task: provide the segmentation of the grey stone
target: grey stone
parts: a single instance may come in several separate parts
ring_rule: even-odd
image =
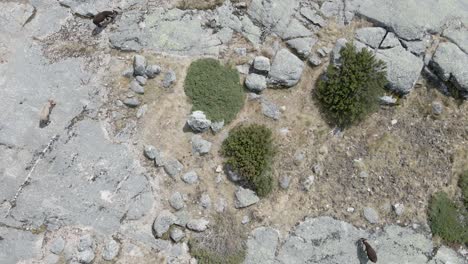
[[[384,40],[381,44],[379,48],[385,49],[390,48],[397,47],[395,46],[400,46],[401,44],[399,40],[393,32],[388,32]]]
[[[234,48],[235,53],[240,56],[246,56],[247,54],[247,48],[243,47],[238,47],[240,48]]]
[[[78,251],[83,251],[89,248],[92,248],[94,244],[94,240],[92,236],[89,234],[87,234],[82,236],[81,235],[78,246]]]
[[[158,154],[159,151],[153,146],[151,145],[145,145],[144,148],[144,153],[145,157],[146,157],[151,160],[154,160]]]
[[[263,99],[261,102],[262,109],[262,113],[267,117],[277,120],[281,117],[281,112],[278,106],[276,105],[272,102],[268,100],[263,98]]]
[[[215,208],[216,212],[221,213],[223,213],[225,210],[227,206],[227,202],[226,199],[222,198],[219,198],[217,204],[216,202]]]
[[[161,71],[161,67],[158,65],[148,65],[145,70],[145,74],[148,78],[152,79],[156,77]]]
[[[213,122],[212,121],[211,127],[211,131],[212,129],[213,133],[219,133],[222,129],[224,126],[224,119],[223,121]]]
[[[247,243],[247,254],[243,264],[255,264],[260,263],[271,264],[275,263],[275,255],[277,248],[279,244],[279,232],[273,228],[267,227],[260,227],[253,230],[249,236]],[[285,262],[288,263],[301,263],[299,262]]]
[[[290,184],[291,178],[288,176],[282,176],[279,181],[279,184],[282,189],[288,189]]]
[[[266,57],[262,56],[258,56],[254,58],[253,64],[253,68],[258,71],[261,72],[269,72],[270,70],[271,65],[270,64],[270,59]]]
[[[464,259],[461,254],[458,254],[451,249],[443,245],[442,245],[437,251],[435,255],[428,263],[429,264],[466,264],[466,255]]]
[[[298,55],[298,56],[302,58],[306,58],[311,54],[311,50],[318,40],[316,37],[308,37],[304,38],[297,38],[289,40],[286,42],[288,46],[292,48]]]
[[[379,216],[376,210],[372,208],[368,207],[366,207],[365,209],[364,207],[363,213],[364,217],[369,223],[373,224],[377,224],[379,221]]]
[[[294,0],[252,0],[247,11],[249,16],[257,23],[263,25],[267,29],[283,37],[285,36],[281,33],[284,33],[288,27],[289,22],[295,11],[298,6],[298,1]]]
[[[157,167],[161,167],[165,165],[166,161],[166,159],[164,155],[161,151],[157,151],[155,154],[155,160],[154,158],[155,166]]]
[[[193,131],[198,132],[203,132],[209,129],[211,125],[211,121],[207,119],[205,114],[201,111],[194,111],[189,117],[187,121],[187,124]]]
[[[105,245],[104,249],[102,253],[102,258],[105,260],[110,261],[114,259],[118,255],[120,248],[120,244],[116,241],[114,239],[110,239]]]
[[[90,248],[87,248],[87,249],[78,253],[77,258],[79,262],[85,264],[92,263],[95,257],[94,251]]]
[[[248,64],[245,64],[241,65],[237,65],[236,68],[239,73],[242,74],[246,75],[250,73],[249,72],[250,68]]]
[[[145,75],[146,71],[146,60],[144,56],[140,55],[135,55],[134,57],[133,64],[134,72],[135,76],[141,76]]]
[[[245,86],[251,91],[256,93],[260,93],[261,92],[267,88],[266,78],[265,76],[254,73],[250,73],[247,77],[245,81]]]
[[[341,56],[340,52],[344,47],[345,49],[346,45],[348,42],[346,39],[342,38],[341,38],[337,40],[334,47],[331,52],[331,59],[332,63],[336,65],[340,65],[341,63],[340,58],[341,60]]]
[[[248,93],[248,99],[252,101],[257,100],[261,100],[263,98],[262,95],[255,93]]]
[[[175,224],[182,227],[185,227],[188,222],[190,218],[190,217],[189,213],[185,210],[182,210],[175,212],[176,219],[174,223]]]
[[[251,19],[247,16],[243,16],[241,19],[242,27],[242,35],[248,40],[256,47],[260,46],[261,41],[262,31],[259,27],[255,25]]]
[[[171,159],[165,162],[164,163],[164,169],[167,174],[171,177],[173,177],[173,178],[179,174],[180,174],[184,167],[183,166],[177,159]]]
[[[380,103],[384,105],[396,105],[397,101],[397,98],[395,98],[392,96],[384,95],[386,96],[383,96],[379,97]]]
[[[304,191],[310,191],[315,181],[315,176],[313,175],[308,176],[307,178],[303,179],[302,184],[302,186]]]
[[[138,109],[136,116],[137,118],[141,118],[142,117],[146,114],[148,107],[146,104],[142,106]]]
[[[422,40],[411,41],[407,41],[403,40],[402,41],[403,46],[409,51],[417,56],[421,56],[425,54],[426,53],[426,49],[431,45],[431,37],[428,35],[427,35],[423,37]]]
[[[157,238],[159,238],[163,236],[169,229],[171,225],[175,223],[177,219],[177,217],[169,211],[168,210],[164,210],[159,213],[153,224],[153,230]]]
[[[376,58],[381,60],[386,63],[387,78],[389,82],[388,87],[391,90],[399,94],[406,94],[410,92],[413,88],[420,75],[422,69],[424,65],[422,59],[417,57],[400,46],[398,46],[390,49],[378,50],[376,54]]]
[[[403,204],[397,203],[398,204],[394,204],[393,207],[394,210],[397,215],[400,216],[404,213],[405,208]]]
[[[463,51],[468,54],[468,29],[466,25],[465,26],[461,25],[456,25],[458,26],[451,26],[447,28],[443,31],[443,36],[445,37],[455,44]]]
[[[300,59],[286,49],[280,49],[275,56],[268,77],[268,83],[275,86],[280,86],[291,87],[297,84],[299,81],[303,72],[304,64]]]
[[[133,68],[128,68],[122,72],[122,76],[127,77],[125,78],[130,78],[132,77],[134,73]]]
[[[355,37],[357,39],[363,43],[373,48],[378,48],[379,46],[386,34],[386,30],[384,28],[378,27],[367,27],[365,28],[361,28],[356,30]]]
[[[123,101],[124,104],[129,107],[134,108],[140,105],[140,101],[135,97],[131,97],[133,98],[125,98]]]
[[[1,226],[0,229],[0,235],[2,238],[0,241],[0,263],[20,263],[25,260],[35,258],[40,258],[44,252],[42,250],[42,244],[44,239],[44,235],[34,235],[29,231],[23,231],[5,227]],[[0,6],[2,5],[0,2]]]
[[[444,81],[449,83],[455,86],[463,97],[468,98],[468,78],[467,69],[466,65],[468,65],[468,54],[464,53],[459,47],[452,43],[447,42],[440,44],[435,53],[432,60],[429,65],[432,70]]]
[[[178,242],[182,240],[185,236],[185,232],[179,228],[172,228],[170,232],[170,236],[173,241],[177,243]]]
[[[296,38],[303,38],[312,37],[313,33],[298,20],[294,18],[293,17],[289,23],[290,24],[278,24],[276,28],[276,32],[279,36],[285,40],[290,40]]]
[[[203,193],[200,198],[200,203],[203,208],[208,209],[211,207],[211,199],[208,193]]]
[[[247,215],[243,216],[243,217],[241,221],[241,225],[242,223],[244,225],[249,223],[250,221],[250,217]]]
[[[394,32],[400,37],[407,40],[412,40],[421,39],[427,32],[436,33],[440,33],[447,22],[457,19],[464,21],[468,20],[468,15],[466,6],[464,0],[450,0],[446,1],[430,0],[425,1],[411,0],[391,0],[393,1],[380,0],[376,1],[372,0],[355,0],[354,3],[357,13],[368,18],[378,24],[382,25]]]
[[[198,176],[196,172],[194,171],[189,171],[182,176],[182,180],[187,183],[190,184],[196,184],[198,181]]]
[[[208,141],[203,139],[200,135],[195,135],[191,137],[192,145],[192,152],[200,155],[204,155],[210,152],[212,144],[212,143]]]
[[[309,64],[313,66],[319,66],[322,62],[318,55],[314,53],[314,54],[311,55],[308,60]]]
[[[141,86],[138,81],[134,80],[130,83],[130,89],[136,93],[139,94],[144,94],[145,90],[144,91],[144,87]],[[139,77],[141,76],[136,76]]]
[[[176,73],[172,70],[170,68],[170,70],[166,72],[163,79],[162,84],[164,88],[168,88],[172,86],[175,83],[176,79]]]
[[[193,231],[199,232],[203,232],[204,231],[208,228],[209,222],[209,221],[203,218],[199,219],[193,219],[189,220],[187,224],[187,228]]]
[[[443,111],[443,107],[444,107],[442,103],[438,101],[434,101],[433,103],[432,101],[432,110],[433,114],[437,115],[441,115]]]
[[[236,182],[240,180],[241,178],[241,176],[228,165],[227,164],[225,168],[228,179],[234,182]]]
[[[182,196],[179,192],[176,192],[172,194],[169,200],[170,205],[176,210],[180,210],[184,208],[185,206],[184,200]]]
[[[58,237],[51,242],[49,250],[54,254],[58,255],[59,254],[62,252],[65,246],[65,241],[62,237]]]
[[[302,7],[300,10],[300,14],[314,24],[319,26],[321,27],[325,27],[327,24],[326,20],[322,18],[323,17],[319,15],[316,10],[312,10],[312,9],[306,7]]]
[[[235,194],[236,200],[235,207],[238,208],[244,208],[252,205],[258,202],[259,200],[258,196],[255,193],[255,192],[249,189],[245,189],[241,187],[240,187],[236,190]]]
[[[139,84],[143,86],[146,85],[147,82],[147,78],[143,76],[136,76],[135,78],[138,83]]]
[[[147,214],[151,210],[155,197],[153,197],[153,193],[151,191],[147,191],[135,196],[129,204],[128,208],[129,208],[126,214],[126,219],[129,220],[137,220],[141,218]]]

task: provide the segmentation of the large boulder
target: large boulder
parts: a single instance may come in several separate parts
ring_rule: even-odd
[[[434,72],[443,80],[455,86],[459,91],[461,95],[466,99],[468,99],[468,54],[464,53],[458,46],[450,42],[446,42],[439,45],[434,55],[432,60],[429,65]]]
[[[212,143],[208,141],[203,139],[200,135],[194,135],[191,140],[192,142],[192,152],[202,155],[209,153],[210,149],[211,149]]]
[[[287,45],[293,49],[301,58],[306,58],[311,54],[311,50],[318,40],[314,35],[313,37],[297,38],[292,39],[287,41]]]
[[[458,26],[459,27],[452,26],[443,31],[443,36],[445,37],[457,45],[460,49],[466,53],[468,53],[468,27]]]
[[[270,264],[274,263],[276,250],[279,242],[279,232],[273,228],[267,227],[259,227],[252,231],[248,239],[247,244],[247,254],[245,259],[244,264],[254,264],[259,263]]]
[[[268,84],[275,86],[280,86],[291,87],[297,84],[299,81],[303,72],[304,64],[299,58],[286,49],[282,49],[277,52],[273,60],[272,66],[268,76]]]
[[[187,124],[193,131],[198,132],[203,132],[209,129],[211,125],[211,121],[207,119],[205,114],[201,111],[194,111],[189,117],[187,121]]]
[[[163,210],[157,217],[154,222],[153,225],[153,230],[155,234],[158,238],[162,237],[169,229],[171,225],[175,223],[177,219],[177,217],[169,211],[167,210]]]
[[[378,27],[368,27],[364,28],[361,28],[357,30],[356,29],[355,38],[357,39],[363,43],[373,48],[378,48],[379,46],[386,34],[386,30],[384,28]]]
[[[251,91],[256,93],[260,93],[261,92],[267,88],[266,77],[262,75],[254,73],[250,73],[247,77],[245,81],[245,86]]]

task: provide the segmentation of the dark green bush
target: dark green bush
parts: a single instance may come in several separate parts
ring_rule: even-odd
[[[222,153],[227,159],[226,164],[241,176],[259,196],[265,196],[270,193],[273,187],[273,179],[271,175],[270,167],[274,154],[274,150],[272,140],[272,133],[270,129],[263,125],[254,124],[246,126],[239,126],[230,131],[229,135],[224,141],[222,145]]]
[[[459,179],[458,184],[461,190],[462,196],[462,197],[466,210],[468,210],[468,169],[461,174]]]
[[[460,212],[455,203],[449,198],[445,192],[438,192],[431,198],[429,206],[429,216],[430,226],[433,234],[438,236],[448,242],[464,243],[468,243],[468,229],[466,215],[462,216],[463,212]]]
[[[243,106],[245,94],[244,96],[243,88],[240,84],[237,70],[221,65],[216,59],[199,59],[190,65],[185,81],[185,93],[191,99],[193,106],[192,111],[201,110],[206,114],[208,119],[215,121],[219,121],[224,120],[226,124],[232,121]]]
[[[385,64],[381,61],[376,59],[373,54],[366,49],[358,52],[352,44],[348,43],[341,51],[341,65],[337,66],[330,64],[324,77],[319,79],[316,91],[317,98],[320,103],[323,112],[330,121],[341,127],[345,127],[357,123],[362,120],[369,114],[376,111],[379,105],[379,97],[383,92],[384,87],[387,82],[385,68]]]

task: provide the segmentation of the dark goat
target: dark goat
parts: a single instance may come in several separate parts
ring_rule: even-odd
[[[360,240],[364,246],[369,260],[374,263],[378,262],[377,261],[377,256],[376,252],[370,245],[367,240],[368,239],[362,238]]]

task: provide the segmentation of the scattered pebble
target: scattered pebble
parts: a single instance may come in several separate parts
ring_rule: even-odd
[[[52,241],[50,245],[50,249],[49,249],[52,253],[57,255],[61,253],[63,250],[65,246],[65,241],[62,237],[58,237]]]
[[[194,171],[189,171],[182,176],[182,180],[186,183],[190,184],[194,184],[198,182],[198,176],[196,172]]]
[[[243,216],[241,223],[245,225],[246,224],[250,222],[250,217],[248,215],[244,215],[246,216]]]
[[[369,223],[373,224],[377,224],[379,221],[379,216],[376,210],[372,208],[368,207],[365,207],[363,213],[365,218]]]
[[[175,227],[177,228],[172,228],[170,232],[170,236],[173,241],[177,243],[185,237],[185,235],[184,231],[179,228]]]
[[[191,231],[201,232],[205,231],[208,227],[209,223],[209,221],[203,218],[199,219],[193,219],[188,221],[187,225],[186,225],[188,229],[193,230]]]
[[[179,192],[176,192],[172,194],[169,200],[170,205],[176,210],[181,210],[185,205],[184,200],[182,196]]]
[[[206,193],[203,193],[200,198],[200,203],[203,208],[208,209],[211,207],[211,200],[210,196]]]
[[[348,207],[347,210],[347,212],[352,213],[355,211],[355,208],[351,207]]]
[[[434,115],[441,115],[443,111],[443,107],[442,103],[438,101],[434,101],[433,103],[432,101],[432,111]]]
[[[113,239],[110,239],[105,245],[104,249],[102,253],[102,258],[105,260],[110,261],[114,259],[118,254],[120,249],[120,246],[118,242]]]
[[[398,216],[401,216],[404,212],[405,208],[403,204],[397,203],[393,205],[393,208],[395,212]]]
[[[282,176],[279,181],[279,184],[282,189],[288,189],[288,188],[290,184],[291,178],[288,176]]]

